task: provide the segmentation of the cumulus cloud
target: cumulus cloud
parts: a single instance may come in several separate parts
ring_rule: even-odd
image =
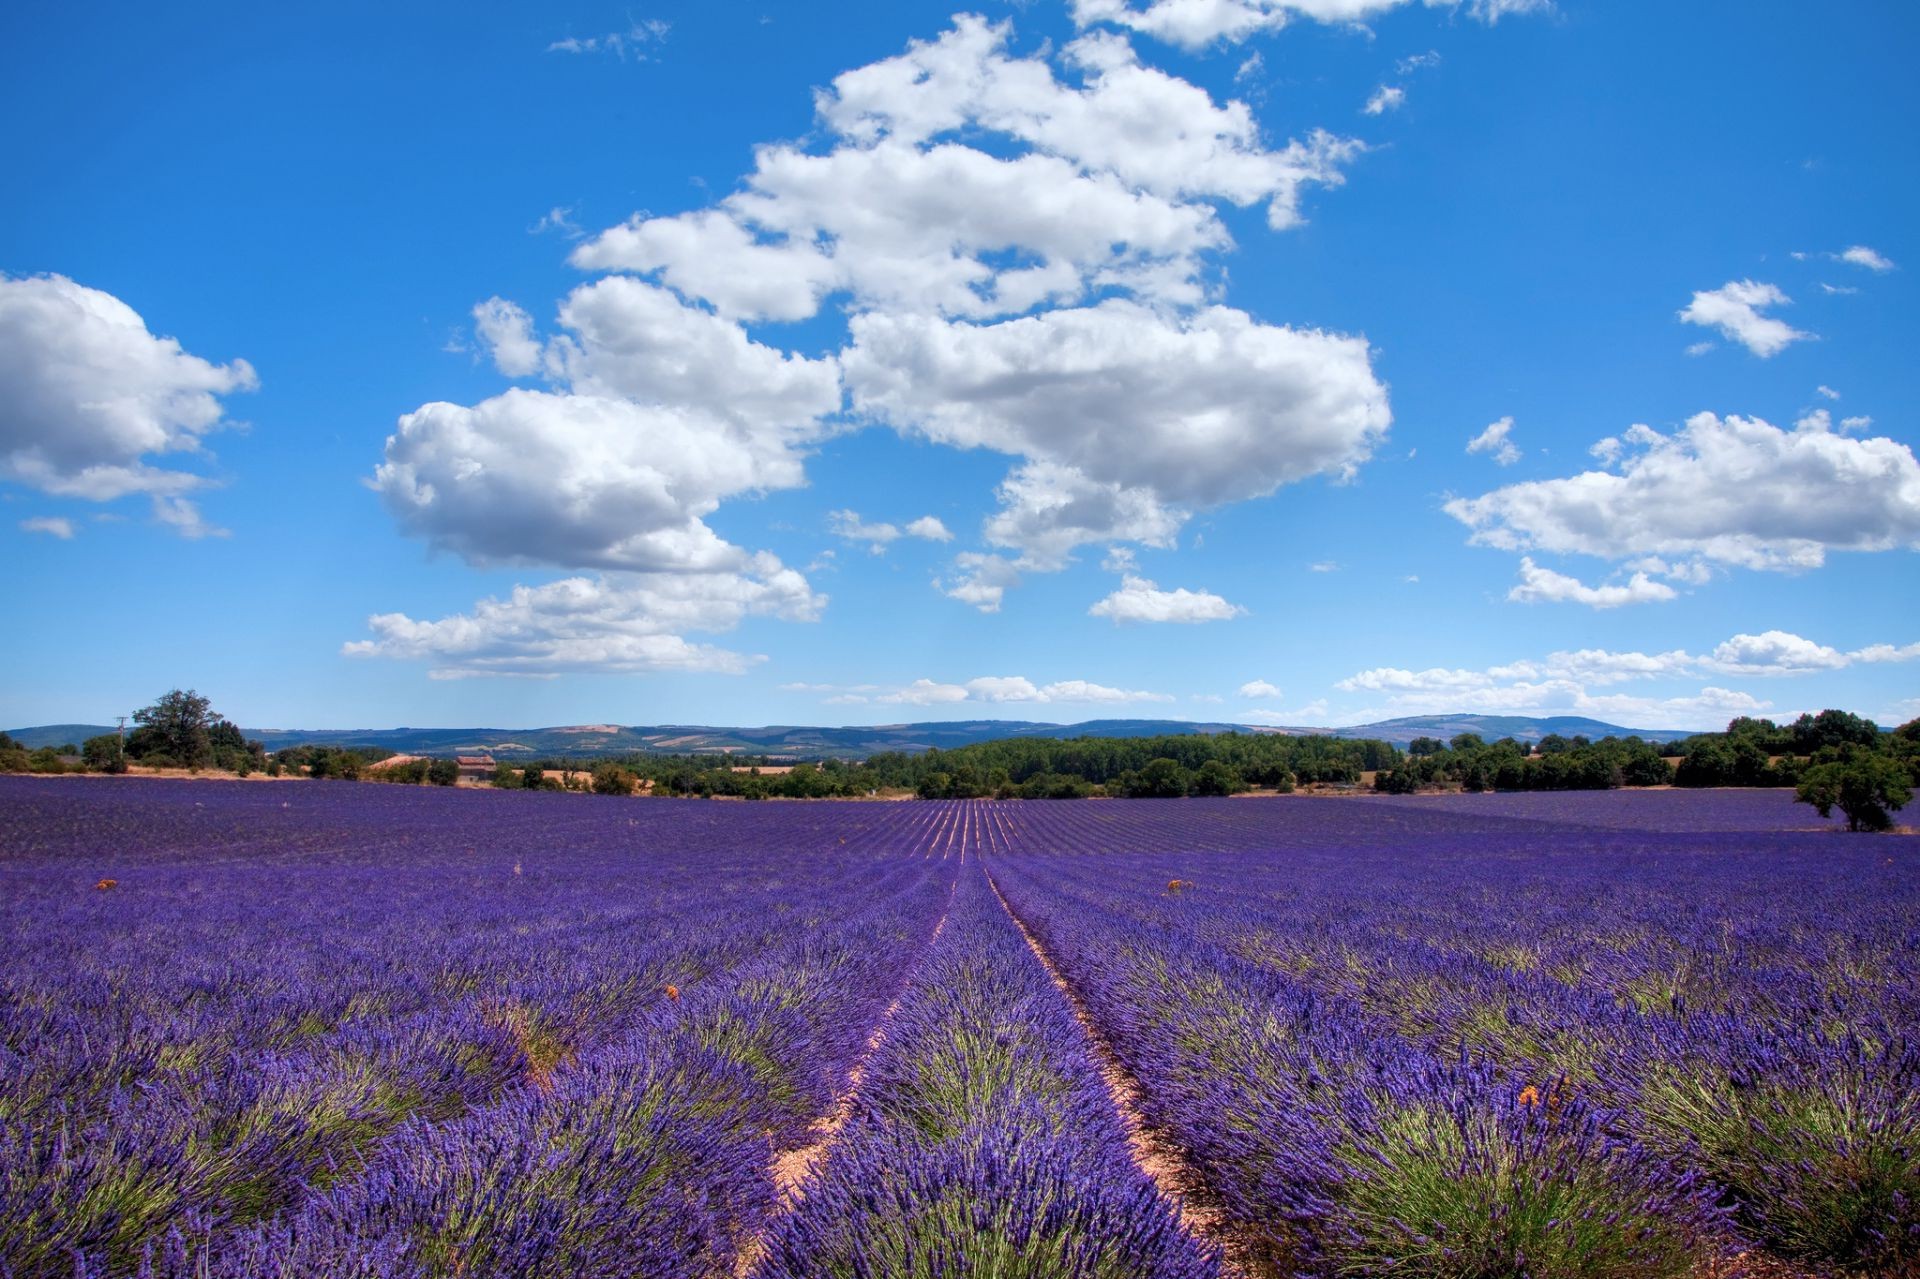
[[[1364,114],[1377,116],[1399,109],[1404,103],[1406,95],[1405,90],[1398,86],[1380,85],[1371,95],[1362,109]]]
[[[404,530],[478,564],[541,563],[567,568],[701,571],[738,568],[746,553],[723,542],[703,521],[727,497],[802,484],[804,446],[820,434],[819,419],[840,404],[835,364],[784,354],[749,340],[739,326],[679,302],[662,290],[632,279],[610,278],[577,289],[560,310],[561,335],[539,349],[539,361],[565,390],[513,389],[473,406],[431,403],[401,418],[372,483]],[[526,330],[506,305],[493,310],[512,341]]]
[[[1720,644],[1703,664],[1712,669],[1733,674],[1798,674],[1837,669],[1851,664],[1849,656],[1834,649],[1782,630],[1770,630],[1757,635],[1742,634]]]
[[[1511,465],[1519,460],[1522,454],[1509,438],[1514,422],[1510,415],[1489,425],[1466,445],[1466,451],[1471,454],[1489,453],[1499,466]]]
[[[379,614],[368,619],[375,638],[343,645],[344,655],[429,661],[433,678],[681,671],[738,673],[765,659],[686,640],[682,631],[726,632],[748,616],[766,615],[801,621],[816,619],[825,603],[797,573],[764,554],[753,557],[737,572],[620,574],[568,578],[535,587],[515,586],[507,598],[484,598],[469,612],[435,620],[417,620],[401,613]]]
[[[71,520],[63,517],[46,517],[30,517],[19,521],[19,528],[26,532],[50,536],[60,540],[71,540],[75,534],[74,526]]]
[[[1501,679],[1486,672],[1438,669],[1423,671],[1384,668],[1362,672],[1335,685],[1343,691],[1372,691],[1387,695],[1381,713],[1400,715],[1427,713],[1554,714],[1589,715],[1652,730],[1686,730],[1720,726],[1735,716],[1764,713],[1772,704],[1744,692],[1708,685],[1694,693],[1667,697],[1593,693],[1575,679]]]
[[[1889,272],[1896,269],[1896,264],[1873,249],[1862,245],[1854,245],[1836,255],[1840,261],[1866,268],[1877,273]]]
[[[997,703],[1025,702],[1040,703],[1116,704],[1140,702],[1168,702],[1174,699],[1166,694],[1112,687],[1080,679],[1063,680],[1042,685],[1022,676],[983,676],[961,683],[944,683],[922,678],[902,688],[880,694],[872,699],[883,704],[938,705],[966,702]]]
[[[934,586],[944,594],[988,614],[1000,612],[1007,590],[1018,585],[1021,579],[1021,569],[1017,563],[1001,556],[977,552],[961,552],[955,559],[955,574],[947,579],[935,578]]]
[[[540,370],[543,354],[542,345],[534,335],[532,319],[524,309],[509,301],[495,297],[475,306],[472,311],[476,334],[488,351],[496,368],[504,375],[517,378],[530,376]]]
[[[1520,581],[1508,592],[1509,601],[1528,603],[1572,602],[1599,609],[1607,609],[1632,604],[1669,601],[1677,597],[1677,591],[1663,583],[1654,581],[1644,572],[1635,572],[1626,584],[1589,586],[1574,578],[1537,565],[1530,557],[1522,557],[1519,573]]]
[[[1789,304],[1790,298],[1775,285],[1747,280],[1731,281],[1717,289],[1695,292],[1689,305],[1678,313],[1681,322],[1716,329],[1728,338],[1742,343],[1757,357],[1770,358],[1795,341],[1808,339],[1814,335],[1797,330],[1776,317],[1762,314],[1764,308]]]
[[[1219,43],[1236,43],[1263,32],[1276,30],[1297,18],[1332,24],[1359,24],[1412,0],[1144,0],[1072,0],[1071,13],[1079,26],[1106,23],[1122,26],[1194,51]],[[1547,10],[1551,0],[1469,0],[1465,7],[1472,17],[1490,25],[1504,17]],[[1460,8],[1460,0],[1423,0],[1428,7]]]
[[[1886,437],[1859,439],[1834,432],[1826,412],[1816,410],[1785,431],[1759,419],[1700,413],[1670,436],[1639,424],[1617,439],[1616,470],[1589,471],[1566,478],[1519,483],[1477,497],[1450,500],[1443,509],[1473,530],[1472,542],[1513,550],[1537,549],[1620,561],[1650,555],[1767,570],[1816,568],[1831,550],[1875,551],[1920,545],[1920,467],[1909,447]]]
[[[201,453],[205,436],[226,424],[220,396],[256,388],[257,376],[245,359],[219,365],[186,352],[176,339],[152,335],[141,316],[117,297],[57,275],[16,278],[0,275],[0,448],[0,477],[57,496],[104,502],[135,494],[152,497],[159,520],[186,529],[169,516],[192,505],[166,503],[209,483],[202,475],[153,464],[156,457]]]
[[[1199,87],[1141,63],[1122,38],[1106,35],[1083,37],[1057,56],[1081,82],[1062,79],[1047,56],[1014,57],[1007,50],[1011,26],[962,14],[948,34],[837,78],[816,104],[833,146],[822,154],[784,144],[762,147],[742,190],[709,208],[667,217],[638,216],[582,244],[572,259],[586,269],[646,271],[734,316],[793,320],[813,315],[828,295],[846,293],[856,307],[975,317],[1020,313],[1038,304],[1075,303],[1090,289],[1122,290],[1163,302],[1190,304],[1204,296],[1196,277],[1204,255],[1229,243],[1211,201],[1268,205],[1268,221],[1278,228],[1298,222],[1300,193],[1308,185],[1337,185],[1360,144],[1320,132],[1271,150],[1244,104],[1218,105]],[[1002,140],[991,151],[968,143],[982,134]]]
[[[1153,581],[1128,574],[1119,589],[1088,608],[1089,615],[1107,618],[1115,622],[1172,623],[1197,623],[1230,619],[1241,614],[1243,609],[1208,591],[1193,591],[1183,588],[1163,592]]]
[[[1340,691],[1383,694],[1392,712],[1448,711],[1585,713],[1606,716],[1641,716],[1640,725],[1660,728],[1718,723],[1731,716],[1765,710],[1770,704],[1748,694],[1709,685],[1696,694],[1663,698],[1592,691],[1638,681],[1675,681],[1720,675],[1769,678],[1806,676],[1864,663],[1920,660],[1920,642],[1907,645],[1875,644],[1846,653],[1779,629],[1733,636],[1702,655],[1679,650],[1654,653],[1592,649],[1554,652],[1543,658],[1519,660],[1483,669],[1436,668],[1421,670],[1384,667],[1359,672],[1335,684]]]
[[[1238,692],[1241,697],[1249,699],[1276,699],[1282,697],[1282,690],[1277,686],[1265,680],[1253,680],[1240,686]]]
[[[904,537],[943,542],[952,540],[953,535],[937,517],[924,516],[910,522],[903,528],[891,523],[867,523],[853,510],[838,510],[829,513],[829,527],[836,535],[851,541],[867,543],[872,554],[882,554],[890,544]]]
[[[1242,312],[1212,306],[1179,320],[1117,298],[1091,308],[1064,310],[988,325],[884,314],[858,315],[843,366],[856,408],[907,432],[960,448],[984,448],[1027,458],[1038,465],[1015,475],[1002,492],[1011,516],[991,531],[999,544],[1028,546],[1029,512],[1061,505],[1032,501],[1035,489],[1072,490],[1079,499],[1097,487],[1112,516],[1068,524],[1052,517],[1031,533],[1037,543],[1048,529],[1080,529],[1048,548],[1055,557],[1079,542],[1125,538],[1165,543],[1189,509],[1257,498],[1312,475],[1349,476],[1369,455],[1391,421],[1385,388],[1374,377],[1365,340],[1258,323]]]
[[[1125,37],[1104,30],[1024,57],[1011,51],[1012,26],[964,14],[942,36],[841,75],[817,95],[818,145],[765,145],[738,191],[707,207],[669,216],[637,216],[580,244],[571,260],[584,269],[638,273],[714,309],[713,321],[806,320],[834,301],[849,315],[849,345],[838,358],[857,419],[955,447],[989,449],[1018,459],[983,530],[987,544],[1012,554],[957,560],[942,589],[991,612],[1021,573],[1063,568],[1076,547],[1097,540],[1169,546],[1192,510],[1260,497],[1311,475],[1349,476],[1388,428],[1391,415],[1365,339],[1268,324],[1216,303],[1223,281],[1215,260],[1231,246],[1220,207],[1262,207],[1274,229],[1297,223],[1306,188],[1338,185],[1361,144],[1320,131],[1273,146],[1244,102],[1218,102],[1203,88],[1144,63]]]

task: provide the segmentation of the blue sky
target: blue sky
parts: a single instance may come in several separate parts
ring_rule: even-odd
[[[183,684],[250,726],[782,723],[1134,716],[1324,725],[1430,711],[1548,712],[1677,729],[1840,704],[1894,723],[1920,714],[1920,469],[1914,458],[1920,13],[1906,6],[1495,0],[1035,0],[1021,5],[813,4],[10,6],[0,20],[0,500],[9,603],[0,724],[108,720]]]

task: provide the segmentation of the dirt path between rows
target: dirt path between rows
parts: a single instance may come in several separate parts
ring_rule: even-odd
[[[880,1015],[832,1106],[810,1124],[810,1139],[806,1145],[775,1155],[770,1171],[779,1197],[774,1212],[740,1250],[733,1269],[735,1279],[747,1279],[763,1260],[773,1231],[798,1208],[815,1178],[822,1172],[832,1149],[851,1117],[869,1066],[887,1039],[892,1020],[913,981],[912,975]],[[938,942],[948,921],[954,895],[952,891],[922,953],[922,961]]]
[[[1223,1279],[1258,1279],[1266,1270],[1253,1261],[1259,1255],[1251,1239],[1230,1220],[1206,1187],[1205,1180],[1169,1135],[1143,1121],[1145,1094],[1137,1079],[1124,1065],[1085,1004],[1042,943],[1008,902],[990,871],[986,872],[989,885],[1000,903],[1071,1008],[1083,1032],[1111,1102],[1123,1126],[1133,1161],[1171,1204],[1180,1223],[1195,1236],[1220,1248]]]

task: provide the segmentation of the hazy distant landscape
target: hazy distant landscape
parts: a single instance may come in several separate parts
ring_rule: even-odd
[[[954,721],[839,727],[776,726],[749,728],[690,725],[630,726],[596,725],[527,729],[375,729],[341,730],[242,729],[244,736],[274,748],[304,745],[379,748],[398,753],[446,753],[479,749],[498,755],[595,757],[640,752],[676,753],[735,752],[803,760],[834,757],[857,759],[881,752],[949,748],[1012,737],[1139,737],[1194,733],[1269,733],[1379,739],[1403,746],[1420,736],[1448,738],[1463,732],[1533,742],[1551,734],[1596,738],[1636,736],[1661,742],[1686,737],[1685,731],[1624,728],[1581,717],[1451,716],[1412,717],[1340,728],[1298,727],[1150,720],[1097,720],[1067,725],[998,720]],[[10,735],[30,749],[80,741],[117,730],[111,725],[62,724],[12,729]]]

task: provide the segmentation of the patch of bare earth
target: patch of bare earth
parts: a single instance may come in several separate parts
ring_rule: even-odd
[[[1184,1229],[1221,1250],[1223,1275],[1230,1279],[1263,1279],[1281,1272],[1270,1259],[1275,1254],[1274,1242],[1263,1240],[1228,1217],[1202,1177],[1170,1135],[1144,1121],[1144,1090],[1120,1059],[1084,1003],[1041,942],[1012,907],[989,872],[988,881],[1000,903],[1071,1008],[1085,1036],[1111,1102],[1121,1122],[1134,1163],[1148,1177],[1171,1206]]]
[[[765,1254],[772,1231],[798,1208],[850,1119],[871,1061],[887,1040],[890,1026],[905,994],[904,988],[881,1013],[833,1105],[809,1125],[810,1140],[803,1146],[775,1154],[769,1170],[779,1199],[771,1217],[742,1247],[734,1266],[735,1279],[745,1279],[757,1268]],[[952,897],[929,938],[927,950],[937,943],[945,928]]]

